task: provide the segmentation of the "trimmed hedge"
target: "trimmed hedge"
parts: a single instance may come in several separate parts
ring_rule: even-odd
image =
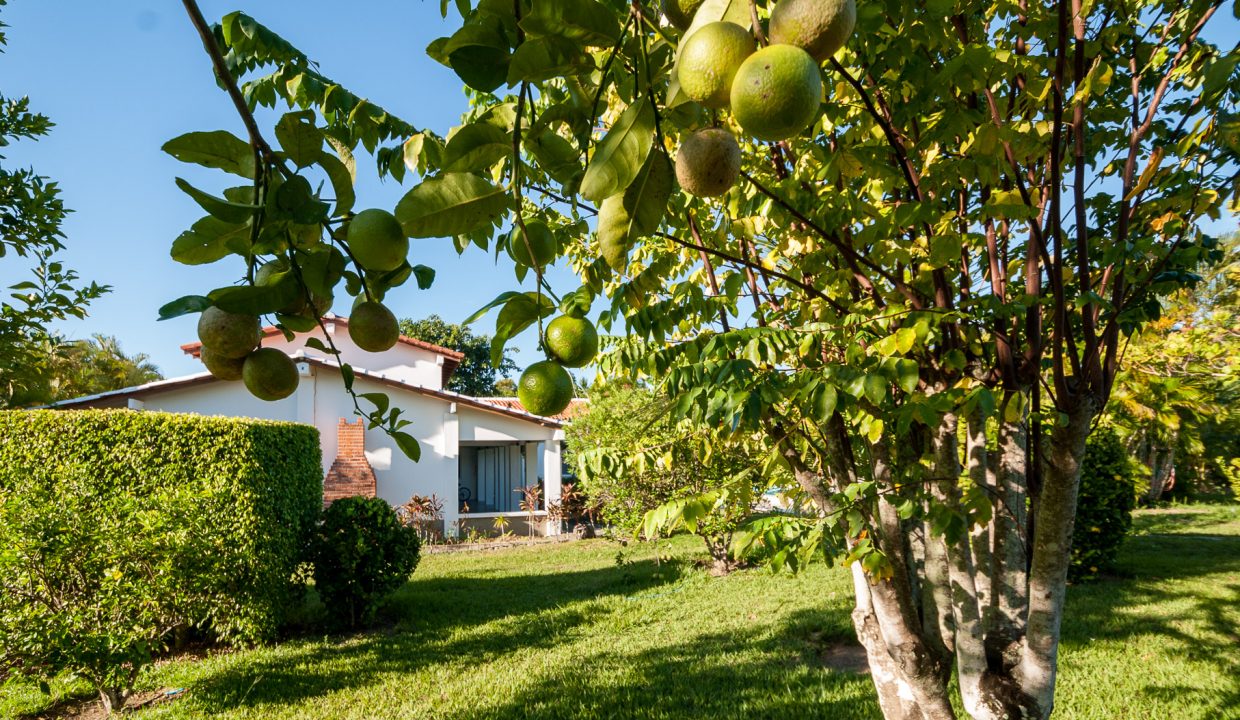
[[[287,609],[300,603],[302,589],[294,577],[322,505],[322,472],[318,432],[314,427],[289,423],[151,412],[92,410],[0,412],[0,583],[35,586],[32,573],[45,570],[38,565],[74,558],[86,584],[96,583],[96,601],[125,578],[127,594],[139,593],[141,605],[181,624],[199,627],[227,641],[251,643],[273,639]],[[39,612],[10,592],[0,592],[0,623],[6,611]],[[145,583],[133,583],[134,574],[148,578]],[[0,653],[12,650],[0,643]]]

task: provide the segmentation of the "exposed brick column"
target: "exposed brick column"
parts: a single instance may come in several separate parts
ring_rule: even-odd
[[[364,432],[365,426],[361,417],[353,423],[342,417],[338,424],[337,455],[324,480],[324,506],[328,505],[336,499],[355,496],[372,497],[376,496],[376,478],[372,468],[365,456]]]

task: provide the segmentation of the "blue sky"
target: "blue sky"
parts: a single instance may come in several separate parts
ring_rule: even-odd
[[[0,57],[0,86],[8,96],[30,95],[33,108],[57,123],[49,137],[5,149],[9,166],[30,166],[60,183],[66,205],[74,210],[65,224],[68,249],[61,258],[89,279],[114,286],[114,291],[92,305],[89,319],[62,324],[60,331],[77,339],[97,332],[118,336],[127,352],[147,352],[168,377],[201,370],[201,365],[180,353],[179,344],[195,340],[195,315],[158,323],[155,311],[168,300],[231,283],[240,273],[239,261],[192,267],[178,265],[167,256],[171,241],[203,213],[172,181],[178,175],[206,189],[222,189],[224,174],[185,166],[158,149],[168,139],[187,131],[223,129],[245,134],[226,96],[214,84],[208,60],[179,3],[164,0],[125,0],[118,2],[13,0],[0,16],[8,25],[8,52]],[[348,4],[333,0],[300,0],[296,3],[199,0],[209,21],[238,8],[249,12],[321,63],[324,74],[419,126],[445,134],[468,106],[454,73],[426,57],[423,49],[432,40],[451,31],[434,0],[370,0]],[[500,292],[518,287],[509,266],[474,248],[459,257],[448,240],[414,240],[410,260],[436,268],[437,278],[432,289],[403,288],[389,295],[389,303],[398,316],[422,317],[434,312],[456,323]],[[410,184],[380,183],[364,158],[359,158],[358,207],[392,207]],[[516,339],[519,366],[538,360],[533,330]],[[1240,30],[1228,11],[1210,35],[1225,43]],[[24,270],[8,259],[0,264],[0,285],[13,284]],[[559,268],[548,275],[554,287],[570,290],[578,286],[571,273]],[[1235,217],[1211,225],[1212,232],[1236,228]],[[493,328],[493,316],[486,317],[475,328],[488,334]],[[269,129],[273,116],[259,117]],[[335,309],[348,311],[344,300]]]
[[[182,354],[178,345],[195,340],[195,315],[158,323],[156,310],[168,300],[232,283],[242,270],[237,258],[207,266],[183,267],[167,256],[171,241],[203,213],[172,181],[178,175],[205,189],[219,190],[230,183],[224,174],[181,164],[158,149],[167,139],[192,130],[228,129],[243,137],[245,133],[226,95],[214,85],[208,60],[179,3],[156,0],[112,2],[13,0],[0,16],[8,25],[8,51],[0,57],[0,86],[8,96],[30,95],[32,107],[57,123],[51,134],[36,143],[24,141],[6,149],[6,165],[31,167],[58,182],[71,213],[65,225],[68,249],[61,257],[85,278],[114,286],[114,291],[91,306],[89,319],[59,326],[69,337],[86,337],[95,332],[117,335],[127,352],[147,352],[168,377],[201,370],[200,364]],[[337,0],[299,0],[298,4],[199,0],[205,16],[212,22],[233,9],[244,9],[307,52],[331,78],[415,124],[445,134],[467,107],[458,78],[424,55],[425,45],[452,30],[440,17],[438,1],[383,0],[348,5]],[[411,285],[389,294],[389,303],[398,316],[422,317],[434,312],[457,323],[502,291],[518,287],[506,256],[501,264],[474,247],[459,257],[449,240],[412,240],[411,260],[437,269],[435,286],[424,292]],[[412,183],[379,182],[368,158],[359,157],[358,207],[392,207]],[[517,340],[517,360],[522,366],[536,360],[536,334],[532,329]],[[0,263],[0,283],[8,286],[22,273],[18,264],[7,259]],[[572,290],[578,284],[566,269],[548,274],[554,287]],[[477,322],[477,331],[491,333],[494,315]],[[347,301],[339,301],[335,310],[347,313]],[[259,118],[270,129],[275,115]]]

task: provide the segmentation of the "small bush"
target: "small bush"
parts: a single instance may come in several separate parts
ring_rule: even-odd
[[[1077,513],[1073,535],[1072,562],[1069,573],[1072,580],[1088,579],[1113,568],[1119,547],[1131,527],[1136,495],[1133,479],[1139,471],[1115,431],[1107,426],[1095,431],[1088,440],[1082,468]]]
[[[317,431],[309,426],[249,420],[128,411],[0,412],[0,677],[12,672],[47,679],[68,670],[92,682],[110,707],[121,703],[142,669],[164,646],[174,627],[196,627],[227,640],[254,642],[272,638],[286,610],[300,599],[300,589],[292,579],[321,503],[321,470]]]
[[[352,497],[337,500],[323,512],[322,522],[315,534],[311,550],[316,588],[329,614],[338,626],[352,628],[371,622],[380,602],[404,583],[419,563],[420,542],[416,530],[401,523],[395,511],[383,499]]]

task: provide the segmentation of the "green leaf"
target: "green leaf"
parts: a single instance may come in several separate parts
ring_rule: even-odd
[[[318,327],[317,321],[312,317],[300,315],[293,315],[277,314],[276,317],[279,324],[292,331],[301,333],[310,332]]]
[[[599,202],[627,187],[636,176],[646,159],[653,143],[654,111],[644,98],[628,107],[597,146],[588,166],[581,184],[581,194],[591,201]]]
[[[246,285],[225,287],[211,291],[208,295],[213,305],[223,310],[234,313],[253,315],[269,314],[289,305],[297,300],[300,290],[296,283],[277,283],[269,286],[256,286]]]
[[[512,56],[507,75],[507,84],[515,85],[523,81],[540,82],[555,78],[590,73],[594,68],[593,58],[579,46],[570,40],[555,36],[528,40],[518,47]]]
[[[647,159],[630,185],[621,193],[607,198],[600,207],[598,221],[598,239],[605,258],[610,266],[617,271],[622,271],[627,261],[627,252],[638,239],[655,231],[662,220],[673,188],[673,172],[669,159],[659,150],[649,154]]]
[[[249,239],[250,229],[249,224],[240,224],[228,223],[210,216],[198,220],[190,229],[180,234],[173,242],[170,256],[179,263],[190,265],[205,264],[215,262],[232,253],[245,254]]]
[[[323,153],[324,136],[321,130],[315,126],[313,111],[288,112],[275,125],[275,135],[284,153],[300,168],[308,167],[318,161]]]
[[[516,291],[505,291],[462,321],[461,325],[468,325],[483,317],[490,309],[504,304],[509,301],[512,297],[522,294]]]
[[[346,389],[351,390],[354,383],[355,377],[354,371],[350,364],[344,363],[339,366]]]
[[[318,163],[325,171],[332,185],[335,196],[335,208],[334,215],[338,217],[346,214],[353,208],[356,198],[353,182],[354,178],[347,165],[334,154],[324,150],[319,156]]]
[[[436,274],[434,269],[423,265],[420,264],[412,266],[412,272],[416,280],[419,289],[424,290],[429,289],[432,285]]]
[[[159,320],[165,320],[189,314],[202,312],[213,305],[210,298],[197,295],[187,295],[172,301],[162,306],[159,310]]]
[[[813,410],[815,418],[821,422],[827,421],[832,415],[836,408],[838,400],[838,394],[836,389],[833,385],[827,384],[821,384],[815,393],[813,399]]]
[[[180,161],[222,170],[249,179],[255,175],[254,152],[249,143],[226,131],[191,132],[169,140],[162,147],[163,151]]]
[[[564,185],[570,185],[582,175],[583,169],[580,163],[580,155],[573,144],[549,128],[531,137],[527,137],[523,146],[532,154],[540,168],[558,182]]]
[[[192,198],[204,210],[213,216],[228,223],[236,224],[243,223],[249,220],[258,208],[254,205],[231,202],[197,189],[181,178],[176,178],[175,182],[178,187]]]
[[[402,453],[412,461],[417,462],[420,458],[420,446],[418,440],[408,433],[401,431],[391,431],[390,435],[396,442]]]
[[[534,3],[533,12],[521,19],[520,27],[532,36],[557,36],[578,41],[585,45],[599,47],[614,45],[619,37],[621,28],[612,9],[595,0],[553,0]]]
[[[411,189],[397,204],[395,214],[409,237],[445,237],[463,234],[497,220],[505,214],[509,207],[509,197],[504,190],[475,175],[467,173],[447,173],[439,177],[425,181]]]
[[[442,159],[443,169],[448,172],[468,172],[485,170],[512,153],[513,149],[512,136],[501,128],[487,122],[476,122],[462,127],[448,140]]]
[[[388,396],[384,393],[375,392],[373,393],[362,393],[357,396],[360,398],[365,399],[375,405],[377,414],[382,415],[386,413],[390,402]]]
[[[919,380],[919,370],[918,363],[914,360],[903,358],[897,360],[895,364],[896,374],[896,381],[903,391],[907,393],[913,393],[917,388]]]
[[[888,382],[882,375],[876,374],[867,374],[864,378],[864,395],[870,402],[876,405],[880,405],[886,396],[888,386]]]
[[[496,331],[491,344],[491,361],[493,367],[499,367],[503,360],[503,350],[507,341],[529,327],[539,319],[547,317],[555,312],[555,304],[548,298],[535,292],[515,293],[504,305],[497,318]]]
[[[470,23],[464,25],[436,50],[439,54],[447,59],[448,63],[464,83],[474,89],[485,92],[493,91],[505,82],[509,57],[509,45],[497,24]]]

